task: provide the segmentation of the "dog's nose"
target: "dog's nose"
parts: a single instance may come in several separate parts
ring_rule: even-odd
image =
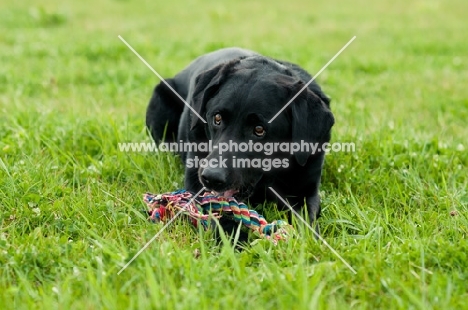
[[[204,186],[212,190],[223,190],[225,186],[227,180],[227,176],[225,170],[220,168],[206,168],[202,171],[201,176],[202,182]]]

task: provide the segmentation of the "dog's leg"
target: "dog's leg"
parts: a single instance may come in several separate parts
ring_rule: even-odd
[[[306,197],[306,202],[309,218],[310,223],[312,227],[313,228],[314,228],[316,233],[315,236],[318,240],[318,236],[320,236],[320,229],[317,221],[320,216],[321,210],[320,201],[320,197],[318,192],[318,190],[316,194],[312,196]]]
[[[146,116],[146,124],[155,142],[159,143],[163,141],[174,141],[177,137],[179,121],[184,107],[183,101],[163,82],[160,82],[155,88],[147,109]],[[173,79],[167,79],[166,81],[173,89],[178,91]]]

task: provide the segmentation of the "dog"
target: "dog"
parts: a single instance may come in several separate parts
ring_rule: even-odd
[[[278,203],[280,208],[286,207],[268,187],[273,189],[298,211],[302,211],[305,204],[310,222],[314,225],[321,212],[319,190],[325,155],[321,147],[330,140],[332,127],[335,121],[330,108],[330,100],[315,81],[309,83],[313,77],[298,65],[264,56],[252,51],[240,48],[225,48],[198,57],[174,77],[161,82],[155,87],[146,112],[146,126],[156,143],[166,142],[186,143],[194,148],[180,148],[179,153],[185,166],[185,188],[195,194],[203,188],[225,196],[234,196],[237,200],[255,204],[271,201]],[[292,143],[304,146],[292,153]],[[319,147],[314,152],[304,147],[312,144]],[[211,146],[196,149],[192,143]],[[266,152],[266,145],[277,149]],[[293,98],[292,102],[285,108],[286,104]]]

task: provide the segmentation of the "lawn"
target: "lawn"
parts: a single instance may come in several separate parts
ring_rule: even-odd
[[[254,1],[142,1],[110,0],[56,1],[0,1],[0,308],[5,309],[288,309],[468,309],[468,62],[467,0],[367,1]],[[214,243],[212,234],[194,230],[183,220],[170,226],[120,274],[116,274],[163,226],[146,221],[142,193],[171,191],[183,187],[183,168],[177,156],[166,154],[119,152],[118,142],[150,141],[144,126],[145,110],[157,78],[118,38],[119,34],[165,78],[175,74],[198,55],[226,46],[242,46],[266,55],[295,62],[315,74],[354,35],[355,41],[316,79],[331,98],[336,121],[333,131],[333,142],[355,142],[357,151],[328,154],[321,189],[323,209],[320,225],[324,239],[356,270],[356,275],[308,230],[297,224],[297,237],[276,246],[266,240],[251,243],[240,252],[228,242]],[[280,216],[270,204],[264,214],[271,220]]]

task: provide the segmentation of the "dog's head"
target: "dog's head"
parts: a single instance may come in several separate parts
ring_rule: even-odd
[[[258,182],[263,178],[278,177],[291,166],[305,166],[312,154],[304,150],[291,153],[291,142],[321,144],[329,141],[331,128],[335,122],[329,107],[329,98],[323,93],[318,85],[314,83],[308,87],[293,70],[273,60],[260,56],[252,56],[222,64],[200,74],[196,79],[192,105],[195,111],[205,119],[207,123],[202,122],[195,114],[191,115],[191,130],[203,132],[207,139],[212,141],[213,149],[199,169],[199,180],[206,188],[229,196],[234,195],[240,199],[248,198],[253,192]],[[293,98],[292,102],[270,122],[275,115]],[[290,147],[284,152],[287,143]]]

